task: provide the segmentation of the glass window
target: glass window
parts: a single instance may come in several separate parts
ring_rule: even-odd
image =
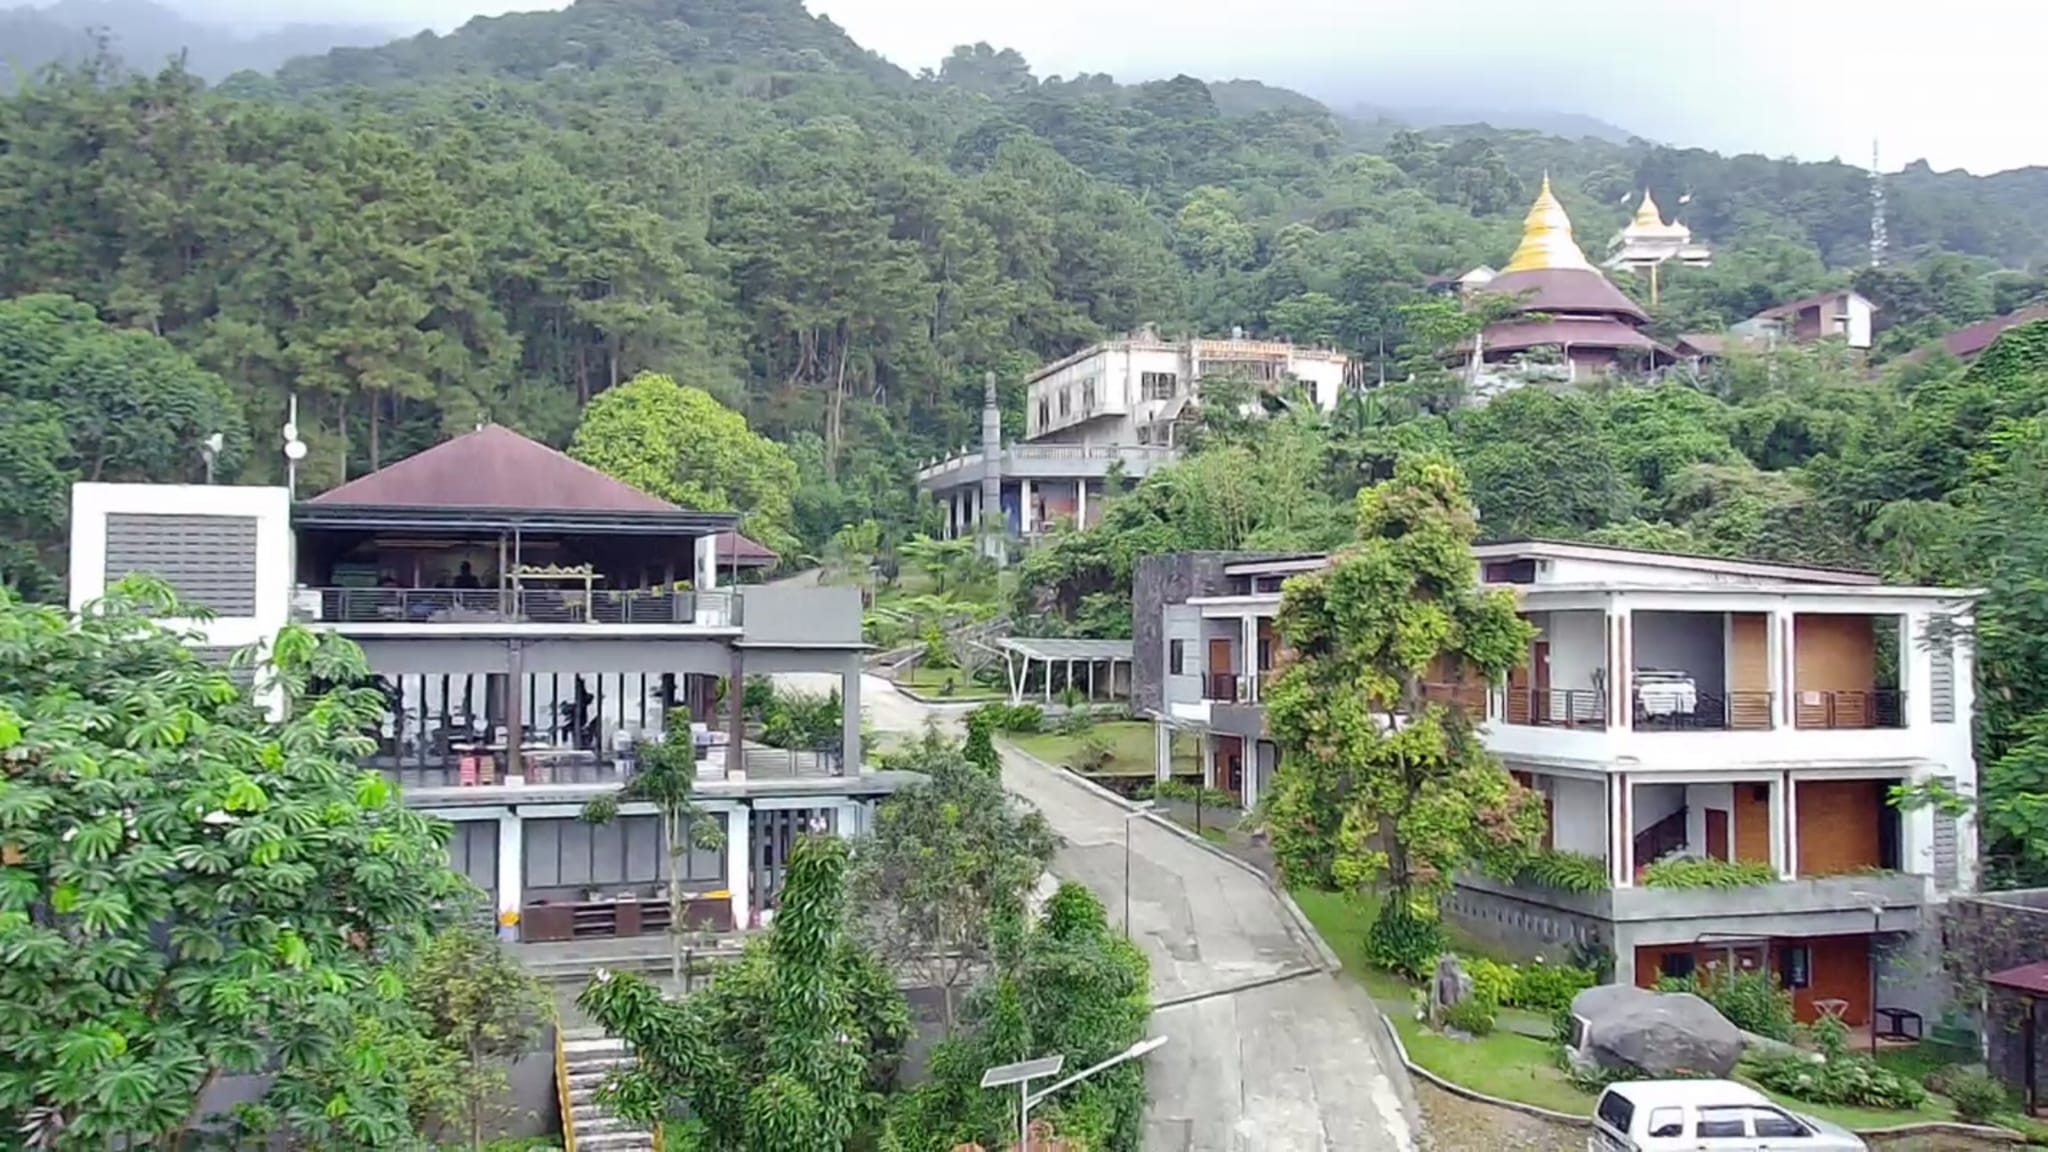
[[[1801,1138],[1811,1135],[1805,1125],[1783,1112],[1768,1108],[1757,1108],[1752,1110],[1751,1117],[1754,1128],[1754,1135],[1758,1137]]]
[[[1176,639],[1169,642],[1169,671],[1171,675],[1184,675],[1184,641]]]
[[[1787,945],[1781,951],[1780,967],[1783,984],[1787,989],[1803,989],[1811,987],[1811,952],[1807,945]]]
[[[1655,1138],[1681,1138],[1684,1133],[1684,1114],[1681,1108],[1658,1108],[1651,1111],[1648,1118],[1646,1135]]]
[[[1037,406],[1037,426],[1042,427],[1050,423],[1050,402],[1048,397],[1040,397]]]
[[[1059,395],[1059,412],[1061,417],[1067,417],[1071,411],[1071,388],[1063,387]]]
[[[1705,1108],[1700,1110],[1696,1135],[1700,1138],[1725,1137],[1742,1137],[1747,1135],[1748,1109],[1736,1108]]]
[[[1696,971],[1696,959],[1691,952],[1668,952],[1663,954],[1660,960],[1660,972],[1662,976],[1679,979],[1690,976]]]
[[[1148,400],[1163,400],[1172,399],[1177,393],[1178,383],[1177,374],[1162,372],[1143,372],[1141,378],[1144,398]]]
[[[1611,1090],[1603,1094],[1597,1105],[1596,1114],[1599,1120],[1607,1124],[1617,1132],[1626,1135],[1630,1133],[1633,1120],[1634,1104],[1626,1097]]]

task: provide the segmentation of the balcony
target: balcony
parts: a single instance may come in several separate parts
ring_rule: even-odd
[[[467,798],[474,802],[503,790],[519,791],[545,789],[554,796],[593,794],[622,786],[638,774],[638,763],[630,756],[602,756],[594,750],[535,746],[522,751],[522,776],[510,776],[503,745],[480,745],[459,748],[448,755],[420,761],[383,755],[368,763],[418,803],[442,804]],[[747,780],[789,781],[834,779],[845,776],[843,756],[835,749],[807,750],[784,749],[748,743],[737,766]],[[739,778],[728,772],[730,758],[724,745],[701,749],[697,776],[706,783]]]
[[[1596,730],[1607,728],[1607,695],[1605,691],[1588,689],[1533,689],[1511,688],[1505,694],[1506,722],[1511,725]]]
[[[1176,459],[1177,449],[1158,445],[1017,444],[1004,448],[995,462],[1001,476],[1032,479],[1105,478],[1113,465],[1121,464],[1124,475],[1135,480]],[[925,489],[950,489],[979,482],[984,474],[986,455],[974,449],[930,464],[917,472],[917,483]]]
[[[1681,697],[1654,687],[1646,689],[1639,687],[1633,691],[1632,725],[1635,730],[1647,732],[1768,730],[1774,726],[1776,693],[1768,691],[1730,691],[1722,693],[1700,692]]]
[[[727,591],[608,590],[598,589],[466,589],[374,587],[316,589],[307,598],[317,595],[319,621],[340,625],[416,625],[427,627],[458,625],[676,625],[706,628],[738,628],[742,622],[741,600]]]
[[[1801,691],[1796,693],[1794,704],[1795,727],[1803,729],[1842,730],[1901,729],[1906,726],[1905,693],[1892,688],[1848,691]]]
[[[1203,691],[1203,699],[1208,702],[1233,704],[1250,701],[1249,684],[1244,683],[1244,678],[1234,672],[1213,672],[1205,675]]]

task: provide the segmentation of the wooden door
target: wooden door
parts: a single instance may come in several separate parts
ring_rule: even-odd
[[[1708,857],[1723,861],[1730,860],[1730,836],[1729,813],[1720,809],[1708,808],[1703,810],[1705,819],[1705,850]]]
[[[1552,718],[1553,712],[1550,699],[1551,686],[1550,663],[1550,646],[1547,640],[1534,641],[1532,649],[1533,693],[1532,709],[1535,724],[1548,723]]]
[[[1208,699],[1224,699],[1228,682],[1221,678],[1233,672],[1232,645],[1228,638],[1211,637],[1208,646],[1207,676],[1204,695]]]
[[[1508,670],[1505,706],[1505,718],[1508,723],[1525,725],[1531,722],[1529,669],[1526,664],[1517,664]]]
[[[1731,815],[1734,860],[1747,863],[1770,863],[1770,821],[1769,784],[1735,784],[1734,789],[1734,806]]]

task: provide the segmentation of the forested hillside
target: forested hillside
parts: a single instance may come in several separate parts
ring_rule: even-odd
[[[217,80],[246,69],[269,73],[293,58],[343,45],[370,46],[389,38],[390,33],[373,27],[295,22],[278,28],[248,32],[188,19],[168,7],[146,0],[34,0],[27,6],[0,9],[0,86],[15,88],[52,63],[76,65],[91,58],[104,47],[136,69],[153,72],[181,55],[195,74]]]
[[[1551,170],[1589,248],[1625,217],[1629,193],[1649,183],[1718,249],[1715,267],[1671,276],[1656,323],[1665,332],[1715,327],[1794,294],[1855,278],[1895,322],[1888,350],[2015,305],[2040,291],[2048,206],[2039,171],[1984,179],[1907,171],[1890,194],[1894,265],[1863,269],[1869,187],[1857,169],[1494,132],[1399,133],[1364,153],[1359,128],[1284,90],[1178,79],[1126,87],[1102,75],[1040,80],[1015,52],[963,47],[934,71],[912,77],[789,0],[582,0],[564,11],[478,20],[458,32],[296,61],[272,79],[245,75],[214,91],[177,70],[135,79],[101,64],[54,74],[0,103],[0,297],[60,293],[92,307],[112,329],[149,332],[225,386],[252,445],[227,478],[276,480],[274,433],[295,390],[312,452],[301,482],[319,488],[400,457],[487,417],[565,445],[590,397],[643,371],[658,371],[717,395],[790,452],[799,470],[794,535],[812,552],[840,525],[874,517],[898,540],[920,522],[908,477],[917,462],[973,438],[981,375],[993,369],[1012,391],[1031,366],[1138,323],[1217,333],[1234,325],[1392,360],[1415,341],[1407,316],[1427,277],[1505,258],[1539,173]],[[58,479],[87,474],[75,444],[19,434],[27,407],[13,408],[8,452]],[[62,501],[11,508],[9,527],[53,563]],[[197,474],[196,441],[128,469],[98,461],[99,476]]]

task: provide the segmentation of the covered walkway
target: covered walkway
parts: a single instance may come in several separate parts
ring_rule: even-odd
[[[1055,693],[1079,692],[1089,702],[1127,701],[1130,695],[1133,646],[1130,640],[1009,637],[996,641],[1003,655],[1010,698],[1012,704],[1024,704],[1034,687],[1041,703],[1049,704],[1055,701]]]

